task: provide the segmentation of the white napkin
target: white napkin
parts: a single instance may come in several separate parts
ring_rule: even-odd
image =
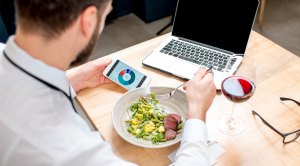
[[[225,151],[223,147],[219,145],[216,141],[213,141],[209,143],[208,144],[209,159],[210,165],[214,165],[215,164],[218,157],[222,155]],[[171,162],[175,162],[175,157],[177,150],[175,150],[175,151],[171,153],[168,157]],[[172,166],[175,164],[173,163],[168,166]]]

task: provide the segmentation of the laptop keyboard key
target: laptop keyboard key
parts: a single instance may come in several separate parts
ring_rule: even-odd
[[[174,40],[172,39],[165,47],[160,50],[161,53],[169,54],[169,55],[183,59],[194,63],[203,65],[207,67],[212,66],[214,66],[214,69],[218,71],[223,71],[224,67],[225,68],[229,58],[229,56],[225,54],[213,51],[214,50],[207,49],[180,41]],[[230,60],[229,67],[232,66],[237,59],[235,58],[234,58]]]

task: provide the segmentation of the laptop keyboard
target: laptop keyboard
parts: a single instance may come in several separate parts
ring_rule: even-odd
[[[205,65],[203,66],[209,67],[213,66],[214,69],[219,71],[223,71],[225,68],[227,63],[230,56],[222,53],[213,51],[202,47],[197,46],[184,42],[172,39],[165,47],[160,50],[160,52],[166,54],[195,63],[201,65]],[[228,67],[229,70],[231,65],[232,66],[236,60],[236,58],[232,58],[230,63],[229,64],[229,69]]]

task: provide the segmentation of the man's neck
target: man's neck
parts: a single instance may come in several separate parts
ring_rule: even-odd
[[[42,36],[34,34],[29,34],[23,33],[19,30],[18,29],[16,33],[15,40],[16,44],[34,58],[40,60],[46,64],[53,67],[66,71],[69,67],[71,61],[73,60],[75,51],[70,46],[70,41],[67,41],[64,36],[48,40],[49,39],[46,39]]]

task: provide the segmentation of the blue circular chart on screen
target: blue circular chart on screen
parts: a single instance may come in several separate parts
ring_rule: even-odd
[[[118,76],[118,78],[119,82],[123,85],[129,85],[133,83],[135,79],[135,74],[132,70],[128,69],[123,69],[125,70],[121,70]]]

